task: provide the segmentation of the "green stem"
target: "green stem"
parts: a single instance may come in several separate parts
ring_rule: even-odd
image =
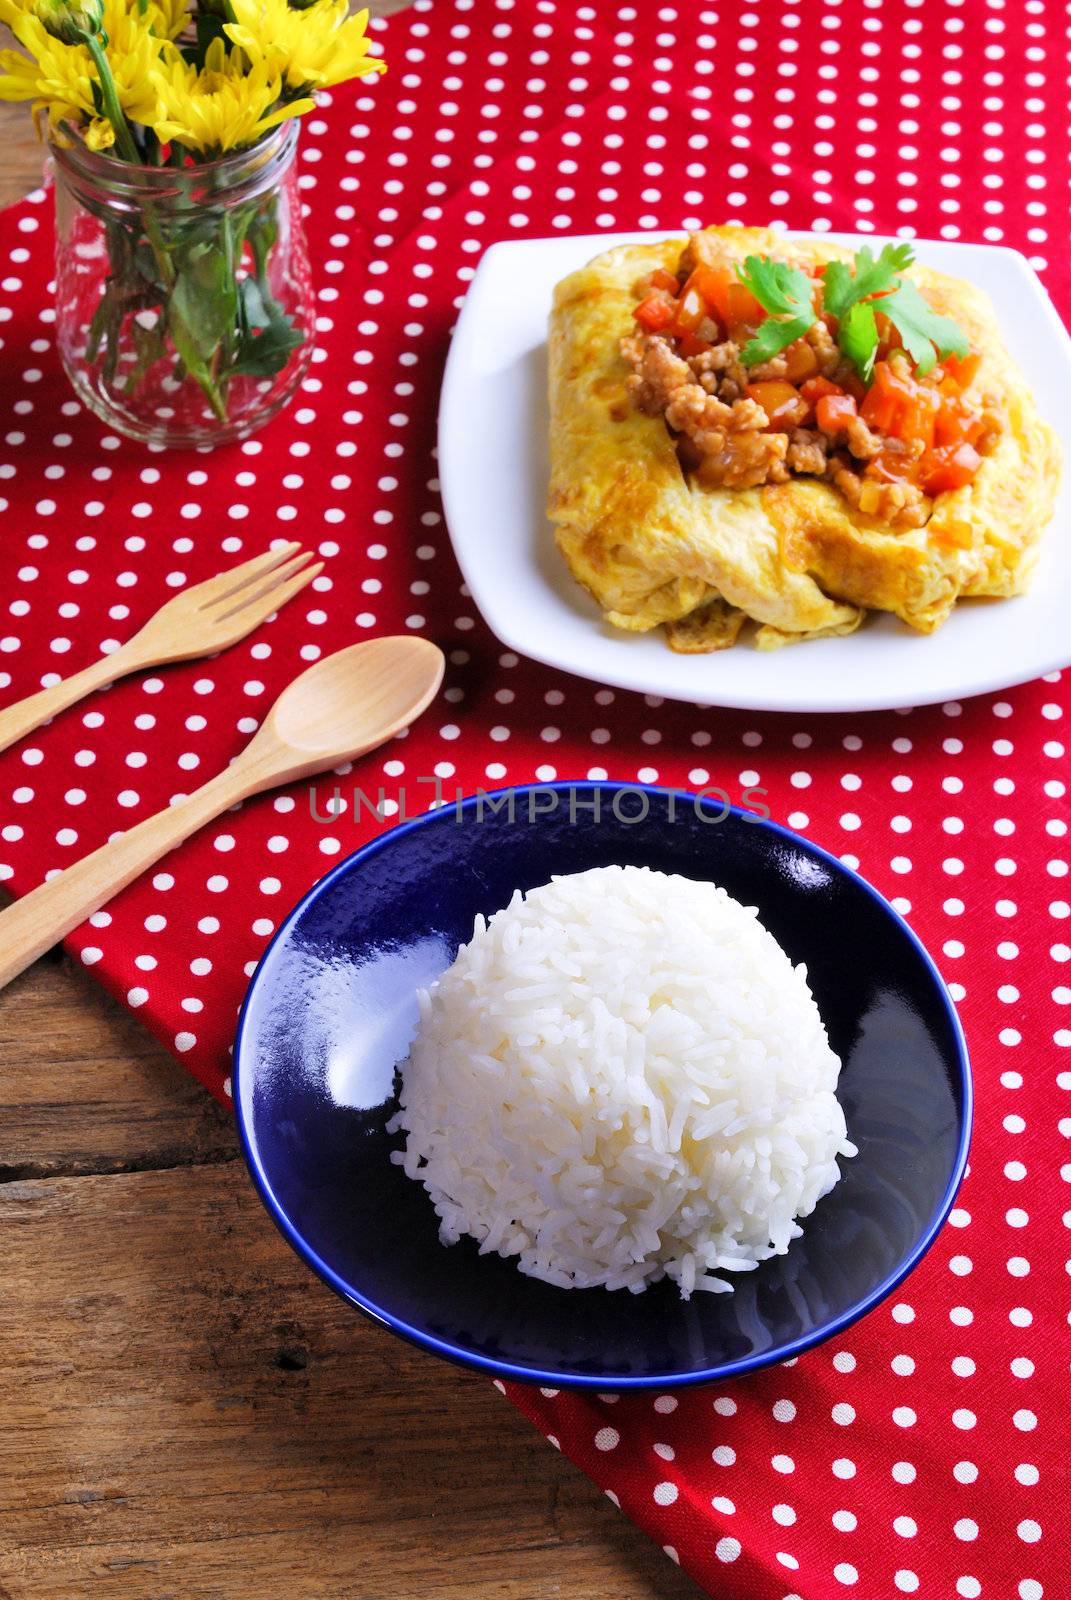
[[[98,35],[87,35],[85,40],[86,46],[97,69],[104,111],[114,130],[117,144],[123,159],[135,165],[141,164],[132,134],[121,107],[112,73],[102,44]]]
[[[235,317],[229,323],[216,352],[216,359],[213,365],[213,377],[224,394],[226,390],[228,371],[232,357],[232,345],[236,329]],[[221,218],[221,232],[225,266],[224,270],[229,282],[235,282],[236,268],[234,256],[234,237],[230,214],[225,209]],[[222,378],[219,372],[222,367]]]
[[[140,158],[132,134],[121,107],[113,76],[100,38],[96,35],[87,37],[85,42],[98,73],[104,111],[115,132],[116,142],[123,159],[134,165],[140,165]],[[174,282],[174,269],[154,213],[150,205],[143,202],[142,212],[146,235],[154,254],[164,287],[170,289]]]
[[[90,366],[95,365],[100,351],[100,346],[111,312],[111,285],[107,283],[97,306],[89,327],[86,345],[86,359]]]
[[[214,415],[221,423],[227,423],[229,419],[224,400],[222,395],[214,380],[210,378],[207,382],[202,382],[202,388],[208,399]]]

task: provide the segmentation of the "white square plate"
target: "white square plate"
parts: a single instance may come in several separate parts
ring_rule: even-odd
[[[1071,493],[1065,476],[1031,591],[1017,599],[962,601],[938,633],[923,637],[888,615],[871,615],[857,633],[763,653],[745,643],[723,652],[699,656],[675,655],[660,630],[630,635],[603,624],[596,605],[573,580],[556,549],[546,512],[547,464],[546,329],[555,282],[612,245],[668,236],[661,232],[586,236],[500,242],[485,252],[464,303],[446,369],[439,417],[439,463],[445,512],[454,549],[473,598],[491,628],[506,645],[541,662],[611,685],[695,702],[760,710],[834,712],[920,705],[992,691],[1071,663]],[[987,246],[917,241],[917,256],[932,267],[971,280],[992,295],[1006,342],[1034,389],[1041,413],[1059,432],[1071,471],[1071,340],[1033,270],[1016,251]],[[876,244],[874,238],[832,235],[846,245]]]

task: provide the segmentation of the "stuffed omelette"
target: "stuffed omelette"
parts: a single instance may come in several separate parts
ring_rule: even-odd
[[[760,648],[855,630],[869,609],[893,613],[922,634],[938,628],[961,596],[1012,596],[1025,590],[1036,562],[1039,538],[1052,513],[1061,467],[1059,446],[1002,341],[992,303],[977,287],[916,264],[903,242],[856,254],[825,240],[791,240],[765,230],[724,227],[678,239],[613,248],[556,286],[550,325],[550,515],[565,562],[614,626],[635,632],[663,626],[672,649],[699,653],[733,645],[746,628]]]

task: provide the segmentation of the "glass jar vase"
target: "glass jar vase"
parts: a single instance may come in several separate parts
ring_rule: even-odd
[[[117,431],[142,441],[167,446],[203,447],[245,437],[289,402],[311,360],[314,308],[295,167],[298,123],[283,123],[253,147],[200,165],[140,167],[76,146],[54,149],[57,229],[56,338],[65,370],[83,403]]]

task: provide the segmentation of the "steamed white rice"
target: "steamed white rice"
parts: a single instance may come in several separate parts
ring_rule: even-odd
[[[729,1277],[787,1251],[803,1219],[840,1178],[837,1157],[855,1155],[835,1092],[840,1068],[805,978],[756,916],[717,886],[632,867],[606,867],[556,879],[483,920],[438,983],[420,995],[420,1024],[407,1062],[395,1126],[406,1131],[405,1150],[394,1155],[409,1176],[423,1182],[438,1214],[445,1244],[470,1234],[484,1251],[516,1258],[520,1271],[559,1286],[640,1289],[668,1274],[686,1298],[695,1290],[731,1291]]]

